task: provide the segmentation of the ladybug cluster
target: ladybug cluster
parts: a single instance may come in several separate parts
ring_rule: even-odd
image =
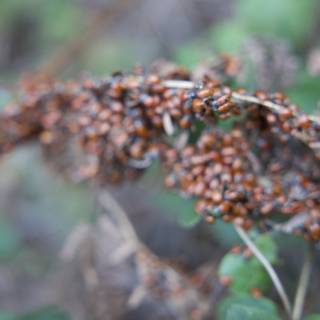
[[[113,183],[136,178],[149,166],[155,158],[159,158],[169,173],[165,180],[166,187],[179,189],[183,194],[196,199],[196,210],[209,224],[220,218],[227,222],[231,221],[248,230],[256,221],[263,227],[274,226],[275,221],[288,220],[297,216],[305,217],[301,223],[293,228],[291,232],[303,234],[309,240],[320,240],[320,118],[305,115],[282,93],[269,94],[259,91],[251,95],[242,89],[233,90],[221,81],[223,72],[228,76],[234,76],[238,65],[230,58],[224,58],[215,73],[215,66],[208,66],[208,72],[202,73],[202,77],[169,63],[162,62],[153,64],[148,71],[138,67],[128,73],[117,72],[105,79],[85,79],[81,82],[56,83],[51,81],[26,81],[23,95],[17,105],[9,106],[0,116],[0,154],[6,153],[19,144],[31,140],[39,140],[49,162],[77,181],[92,178],[102,183]],[[220,123],[229,118],[234,119],[231,131],[222,130]],[[176,143],[183,131],[193,138],[182,145]],[[207,128],[198,135],[199,122],[205,124]]]
[[[208,89],[202,85],[198,86],[198,93],[180,88],[170,88],[165,85],[165,80],[189,80],[191,76],[185,69],[166,63],[158,63],[153,65],[148,74],[141,68],[136,68],[130,73],[115,73],[107,79],[86,79],[81,82],[55,83],[41,79],[40,85],[33,79],[24,82],[25,90],[18,105],[8,107],[0,118],[0,153],[5,153],[16,145],[29,139],[38,138],[43,146],[48,160],[56,167],[77,181],[98,176],[100,181],[115,182],[134,179],[144,170],[159,153],[159,148],[163,148],[163,134],[171,135],[181,129],[190,129],[195,119],[209,117],[205,96],[214,91],[216,97],[220,97],[217,102],[223,109],[230,96],[231,90],[215,81],[207,82]]]
[[[204,215],[207,222],[212,223],[217,218],[221,218],[225,221],[229,221],[233,220],[247,228],[251,228],[252,222],[249,212],[256,209],[254,189],[257,185],[257,181],[258,177],[252,172],[252,167],[247,155],[250,150],[249,146],[240,130],[235,129],[230,132],[225,134],[221,131],[216,129],[212,129],[203,133],[195,145],[188,145],[179,152],[174,149],[167,150],[165,154],[166,162],[172,169],[172,173],[166,177],[165,184],[168,188],[173,187],[177,187],[186,195],[198,198],[195,207],[197,212]]]
[[[291,232],[304,234],[306,238],[316,240],[320,238],[320,169],[319,164],[312,154],[306,150],[306,146],[298,144],[294,141],[284,143],[276,140],[272,133],[261,133],[248,131],[252,135],[246,135],[247,129],[240,126],[226,133],[218,129],[212,129],[202,134],[196,144],[188,145],[179,152],[175,149],[167,150],[165,154],[166,162],[173,170],[165,179],[165,185],[169,188],[177,188],[186,195],[198,199],[195,206],[196,212],[204,216],[207,222],[212,223],[218,218],[228,222],[232,221],[246,229],[250,229],[254,222],[258,222],[264,228],[269,226],[280,217],[290,218],[294,216],[308,213],[308,217],[303,224],[294,228]]]

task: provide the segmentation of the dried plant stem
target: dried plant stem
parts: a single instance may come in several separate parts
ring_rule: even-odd
[[[305,299],[309,282],[312,268],[313,256],[313,249],[311,245],[309,245],[308,248],[307,252],[305,255],[304,261],[300,276],[296,293],[294,303],[292,315],[292,320],[300,320],[303,312],[304,302],[305,304]]]
[[[282,106],[267,100],[263,100],[251,95],[248,95],[235,92],[232,92],[231,96],[233,101],[248,104],[255,104],[263,107],[275,112],[279,113],[285,108]],[[307,145],[314,151],[317,158],[320,158],[320,146],[318,142],[314,142],[305,134],[296,131],[291,134],[299,140]],[[195,83],[191,81],[177,80],[167,80],[163,81],[163,85],[168,88],[184,89],[189,90],[196,87]],[[309,119],[314,122],[320,124],[320,117],[315,115],[310,115]]]
[[[126,213],[123,209],[110,193],[106,191],[104,191],[100,193],[99,197],[99,201],[100,203],[121,226],[121,227],[123,231],[123,235],[134,244],[137,248],[142,246],[142,244],[138,237],[138,236],[133,226]]]
[[[274,111],[279,112],[284,108],[270,101],[262,101],[262,100],[258,98],[253,96],[240,94],[235,92],[233,92],[232,95],[233,98],[241,102],[258,104],[268,108],[269,109]]]
[[[194,83],[190,81],[178,80],[165,80],[167,81],[163,81],[163,85],[168,88],[185,89],[192,89],[196,86],[195,85]]]
[[[283,110],[283,106],[279,105],[267,100],[262,100],[254,96],[242,94],[236,92],[232,92],[232,98],[237,101],[239,102],[250,103],[256,104],[267,108],[274,111],[279,112]],[[168,88],[185,89],[189,89],[189,90],[196,87],[196,84],[191,81],[177,80],[165,80],[167,81],[163,81],[163,85]],[[320,123],[320,117],[314,115],[310,115],[309,118],[313,121],[319,123]]]
[[[240,227],[236,225],[234,225],[235,229],[240,237],[252,252],[254,255],[261,263],[264,267],[271,279],[278,293],[283,305],[285,310],[289,317],[290,319],[291,317],[291,312],[292,308],[287,294],[276,272],[271,264],[261,252],[250,238],[246,232]]]
[[[289,234],[293,233],[294,230],[304,225],[305,222],[308,217],[307,213],[302,213],[300,214],[295,216],[287,221],[283,223],[280,223],[272,224],[272,229],[275,231],[281,232]],[[267,221],[270,223],[271,223],[271,221]]]

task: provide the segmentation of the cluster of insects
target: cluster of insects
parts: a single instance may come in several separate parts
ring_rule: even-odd
[[[165,180],[166,187],[176,189],[185,195],[196,199],[196,212],[204,216],[205,220],[210,223],[218,219],[233,222],[248,230],[256,222],[263,228],[276,227],[297,217],[302,219],[289,230],[311,240],[320,240],[320,121],[318,117],[306,115],[282,93],[269,94],[261,91],[250,94],[243,89],[234,90],[224,84],[224,79],[233,76],[237,70],[237,65],[233,59],[224,57],[219,64],[209,65],[199,74],[171,64],[163,62],[152,65],[148,71],[138,66],[128,73],[117,72],[105,79],[95,79],[87,78],[80,82],[59,83],[48,81],[26,83],[25,90],[18,103],[7,108],[0,116],[0,154],[6,153],[22,142],[39,139],[49,162],[76,180],[93,178],[102,183],[113,183],[137,178],[157,157],[169,173]],[[233,120],[230,130],[223,129],[222,125],[225,119]]]

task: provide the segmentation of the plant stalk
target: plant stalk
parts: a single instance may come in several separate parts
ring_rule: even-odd
[[[287,294],[281,281],[272,265],[257,247],[246,232],[240,226],[234,225],[235,229],[240,237],[252,252],[256,258],[260,261],[270,277],[279,296],[281,300],[285,310],[291,320],[292,311],[292,307]]]

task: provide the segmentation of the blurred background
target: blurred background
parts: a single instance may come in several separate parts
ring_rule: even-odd
[[[60,79],[80,78],[84,74],[103,76],[113,71],[129,69],[138,64],[147,66],[156,59],[168,59],[190,68],[223,52],[238,56],[244,66],[237,83],[249,89],[283,90],[307,112],[319,113],[320,83],[320,2],[316,0],[166,0],[159,1],[144,0],[0,0],[0,109],[15,98],[21,76],[35,71],[46,72]],[[29,146],[16,151],[0,162],[0,320],[9,319],[151,319],[147,314],[154,313],[153,319],[180,319],[170,306],[153,301],[146,303],[132,303],[132,307],[127,306],[128,297],[134,299],[130,293],[137,282],[136,275],[130,277],[132,270],[130,260],[110,267],[109,255],[124,242],[119,234],[101,226],[101,207],[92,186],[69,184],[50,171],[42,161],[40,152],[36,147]],[[159,260],[165,261],[167,268],[174,264],[181,272],[176,277],[195,276],[207,269],[213,274],[219,260],[236,239],[230,227],[222,225],[208,227],[197,221],[191,201],[181,200],[178,196],[166,193],[159,182],[159,169],[155,166],[135,185],[126,185],[109,190],[132,219],[138,235]],[[287,286],[296,278],[299,259],[296,251],[304,245],[297,239],[285,239],[282,244],[297,242],[295,253],[283,249],[283,258],[291,268],[284,271]],[[204,305],[204,314],[210,314],[210,319],[214,319],[216,310]],[[313,285],[313,291],[320,287],[319,276]],[[317,307],[316,299],[307,303],[312,308]],[[203,301],[211,301],[204,293]],[[92,277],[99,280],[92,286]],[[180,305],[181,314],[187,311]],[[210,284],[215,286],[213,275]]]

